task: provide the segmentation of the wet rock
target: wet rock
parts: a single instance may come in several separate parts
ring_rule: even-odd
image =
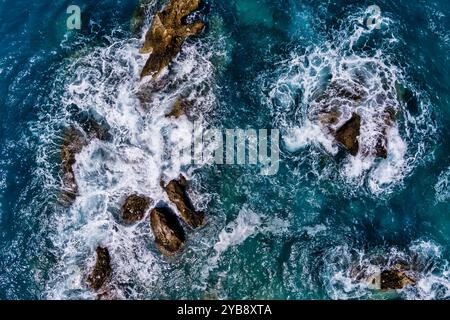
[[[380,279],[381,290],[396,289],[401,289],[409,285],[413,285],[417,282],[416,281],[408,276],[404,271],[392,270],[385,270],[381,272]]]
[[[73,168],[76,162],[76,155],[81,152],[84,147],[87,146],[90,141],[94,139],[109,140],[111,137],[107,129],[91,118],[81,123],[81,126],[84,132],[77,129],[73,126],[65,130],[61,147],[61,153],[60,153],[62,165],[63,177],[63,190],[61,196],[61,200],[65,203],[70,203],[74,201],[78,192],[78,188]]]
[[[319,115],[319,120],[322,124],[327,125],[336,124],[341,116],[341,112],[337,110],[332,110],[328,112],[324,112]]]
[[[368,97],[366,86],[362,80],[355,78],[354,81],[340,80],[332,80],[321,93],[319,90],[311,105],[311,111],[310,116],[311,120],[318,122],[323,128],[325,133],[333,135],[338,142],[348,151],[354,156],[360,152],[363,157],[368,156],[372,156],[386,159],[388,155],[388,136],[389,128],[394,125],[396,117],[396,108],[388,94],[377,97],[377,103],[382,104],[388,104],[385,108],[380,110],[378,114],[373,116],[369,115],[366,121],[376,121],[378,129],[375,138],[370,140],[370,145],[365,145],[363,140],[360,144],[358,138],[360,131],[364,129],[361,125],[361,118],[362,114],[353,113],[352,118],[345,123],[341,128],[336,128],[337,123],[342,123],[342,118],[343,110],[358,110]],[[374,145],[371,141],[375,141]]]
[[[112,138],[110,134],[106,125],[102,124],[91,118],[82,123],[83,130],[86,132],[87,136],[87,140],[90,141],[94,139],[98,139],[102,141],[107,141],[111,139]]]
[[[110,257],[108,249],[103,247],[98,246],[96,250],[96,262],[94,267],[91,273],[88,277],[87,281],[90,287],[96,291],[103,287],[104,284],[110,279],[112,272]]]
[[[375,149],[375,156],[381,158],[386,159],[387,157],[387,151],[386,147],[387,139],[385,135],[379,137],[376,144]]]
[[[166,115],[166,117],[171,117],[178,118],[186,114],[186,110],[190,107],[190,103],[184,100],[178,99],[173,106],[171,112]]]
[[[170,181],[168,185],[163,187],[167,194],[170,201],[175,204],[184,222],[193,228],[201,227],[204,223],[204,213],[195,210],[189,197],[186,192],[187,182],[184,176],[180,175],[180,179]]]
[[[397,290],[402,289],[407,286],[416,284],[416,280],[412,277],[407,274],[405,270],[401,270],[394,268],[390,269],[387,269],[377,274],[370,276],[367,280],[370,288],[376,290]]]
[[[204,22],[196,22],[188,24],[184,24],[184,18],[199,8],[201,0],[171,0],[164,10],[155,15],[151,26],[145,37],[145,42],[143,48],[139,51],[142,53],[151,53],[141,73],[141,78],[150,75],[155,78],[164,67],[165,69],[181,50],[183,44],[187,37],[197,35],[204,29]]]
[[[131,195],[126,199],[122,209],[122,216],[123,220],[127,223],[133,223],[138,221],[142,219],[152,202],[150,198],[144,196],[136,195]]]
[[[82,133],[73,127],[67,129],[64,135],[63,142],[61,146],[61,157],[63,173],[63,188],[62,199],[67,202],[72,202],[75,198],[78,191],[78,187],[76,181],[74,172],[73,167],[76,161],[76,154],[78,154],[87,143],[85,138]]]
[[[345,149],[349,151],[352,156],[356,156],[359,150],[359,146],[358,137],[360,133],[361,118],[357,113],[353,113],[351,118],[340,127],[335,133],[335,137],[338,142],[343,145]]]
[[[171,209],[164,207],[155,208],[151,211],[150,218],[151,227],[155,238],[155,242],[158,249],[164,256],[171,256],[180,251],[185,241],[185,233],[177,216]]]

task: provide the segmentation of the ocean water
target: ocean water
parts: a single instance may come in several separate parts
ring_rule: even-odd
[[[148,0],[148,15],[141,30],[132,30],[131,23],[138,0],[17,1],[0,0],[0,267],[0,299],[95,299],[96,295],[86,284],[86,275],[94,263],[96,246],[107,246],[111,254],[113,273],[110,285],[112,297],[123,299],[450,299],[450,291],[450,19],[449,0],[417,1],[395,0],[364,1],[326,0],[208,0],[198,15],[208,24],[201,36],[187,40],[181,53],[155,83],[138,77],[147,57],[138,52],[153,14],[162,7],[166,1]],[[186,117],[176,119],[164,117],[180,94],[188,96],[194,103],[190,112],[203,124],[223,129],[279,129],[281,134],[279,172],[270,176],[261,175],[258,165],[191,165],[187,159],[169,157],[169,153],[184,147],[194,124]],[[168,202],[159,183],[176,177],[182,172],[191,180],[190,195],[196,207],[205,211],[208,223],[199,230],[188,230],[186,249],[173,259],[164,259],[155,247],[148,219],[128,227],[119,220],[121,202],[129,193],[144,193],[158,203]],[[357,109],[365,125],[361,128],[360,145],[372,146],[379,131],[380,111],[388,105],[397,111],[395,125],[388,130],[388,159],[376,159],[369,155],[348,156],[310,119],[316,109],[315,98],[331,80],[350,81],[360,78],[367,95]],[[60,204],[61,178],[60,146],[65,127],[78,125],[87,114],[108,127],[112,139],[105,141],[94,140],[77,155],[74,169],[80,194],[70,207]],[[355,270],[375,270],[401,260],[414,267],[419,282],[394,294],[372,290],[355,276]],[[66,8],[75,3],[82,9],[82,30],[68,30]],[[366,28],[369,6],[375,4],[381,8],[380,29]],[[341,111],[346,114],[354,111],[349,105]]]

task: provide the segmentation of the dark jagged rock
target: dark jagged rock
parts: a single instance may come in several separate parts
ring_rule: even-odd
[[[82,123],[83,130],[87,133],[87,140],[90,141],[94,139],[98,139],[103,141],[107,141],[111,139],[112,138],[106,126],[106,125],[98,123],[98,122],[92,119],[89,119]]]
[[[385,270],[381,272],[380,277],[380,289],[383,290],[397,289],[401,289],[409,285],[415,285],[416,281],[407,275],[404,271],[396,270]]]
[[[71,202],[75,199],[78,189],[73,168],[76,161],[75,157],[82,149],[86,144],[86,140],[81,132],[76,129],[72,127],[67,129],[64,135],[63,142],[61,148],[61,156],[63,172],[63,190],[62,197],[64,201]]]
[[[103,287],[103,286],[110,278],[112,274],[111,262],[109,252],[107,248],[102,247],[98,246],[96,250],[96,262],[94,267],[91,273],[88,277],[87,281],[90,287],[96,291]]]
[[[88,119],[81,124],[83,132],[73,127],[68,128],[64,133],[63,140],[61,147],[61,157],[63,176],[63,191],[61,197],[63,202],[70,203],[74,201],[78,192],[78,188],[73,169],[73,167],[76,161],[76,155],[81,152],[84,147],[93,139],[108,140],[111,138],[108,130],[93,119]]]
[[[180,175],[180,179],[170,181],[168,185],[164,187],[170,201],[175,204],[183,220],[187,224],[193,228],[201,227],[204,223],[204,213],[195,210],[189,197],[186,192],[187,182],[184,176]]]
[[[386,144],[387,142],[386,135],[383,135],[378,138],[375,148],[375,156],[381,158],[386,159],[387,157],[387,153]]]
[[[201,0],[170,0],[169,4],[165,7],[163,11],[159,12],[154,16],[152,24],[148,32],[146,33],[144,47],[139,51],[142,53],[151,53],[141,73],[141,78],[149,75],[156,77],[162,69],[169,65],[180,51],[183,44],[187,37],[197,35],[204,29],[204,22],[196,22],[189,24],[184,24],[184,18],[199,8]]]
[[[407,286],[416,284],[418,275],[414,269],[415,267],[402,259],[396,259],[396,261],[392,261],[391,260],[381,256],[372,261],[375,265],[379,265],[381,271],[365,277],[370,289],[385,291],[402,289]],[[365,278],[363,276],[360,280]],[[361,273],[365,275],[365,272]]]
[[[328,86],[323,94],[317,100],[320,102],[328,102],[331,100],[345,99],[346,101],[350,101],[358,103],[362,100],[365,95],[365,93],[361,86],[356,83],[347,81],[337,82],[339,81],[332,81]]]
[[[123,220],[127,223],[133,223],[138,221],[143,218],[145,213],[148,209],[152,201],[150,198],[138,195],[131,195],[126,199],[122,209],[122,216]]]
[[[155,238],[155,242],[158,249],[164,256],[171,256],[180,251],[185,241],[185,233],[177,216],[171,209],[164,207],[155,208],[151,211],[150,218],[151,227]]]
[[[359,150],[359,144],[357,139],[360,133],[361,118],[357,113],[353,113],[351,118],[343,125],[336,131],[335,136],[336,140],[344,146],[346,150],[348,150],[352,156],[356,156]]]

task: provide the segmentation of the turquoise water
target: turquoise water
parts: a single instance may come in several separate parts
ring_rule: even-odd
[[[199,15],[209,24],[201,37],[190,39],[157,86],[138,80],[146,58],[138,53],[144,30],[133,34],[129,24],[138,1],[79,1],[83,22],[81,31],[67,31],[66,24],[68,1],[4,1],[0,2],[0,122],[0,299],[95,298],[84,282],[88,270],[93,264],[96,245],[109,246],[114,271],[110,289],[115,297],[127,299],[233,298],[240,299],[349,299],[392,298],[390,294],[376,293],[354,277],[356,268],[376,268],[375,260],[384,258],[384,264],[400,259],[415,267],[419,275],[418,285],[401,290],[394,298],[411,299],[448,299],[450,295],[450,130],[450,63],[450,3],[446,1],[376,1],[381,10],[381,29],[368,30],[364,24],[371,1],[288,1],[262,0],[208,1]],[[398,113],[395,128],[388,133],[388,159],[352,158],[340,150],[309,120],[314,94],[330,79],[351,80],[357,70],[374,96],[387,97],[403,92],[395,102]],[[195,102],[191,112],[205,123],[218,128],[278,128],[281,133],[280,171],[274,176],[261,176],[258,166],[194,166],[167,156],[167,145],[177,145],[193,125],[187,118],[169,119],[164,117],[179,93],[189,94]],[[156,203],[167,201],[159,185],[160,177],[175,178],[181,171],[190,178],[193,203],[207,213],[207,223],[201,230],[189,230],[186,249],[176,259],[164,260],[156,250],[148,221],[125,227],[118,219],[121,201],[132,191],[152,196]],[[75,169],[80,195],[71,207],[63,207],[58,201],[61,186],[59,148],[64,127],[78,124],[87,113],[108,126],[114,139],[104,142],[95,140],[78,155]],[[376,106],[360,107],[366,125],[360,143],[370,143],[377,119]],[[165,2],[150,0],[147,27],[151,17]],[[145,108],[140,107],[139,96],[143,92],[152,92]]]

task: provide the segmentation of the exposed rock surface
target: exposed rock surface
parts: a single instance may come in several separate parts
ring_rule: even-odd
[[[145,42],[143,48],[139,51],[142,53],[151,53],[141,73],[141,78],[149,75],[156,77],[162,69],[169,65],[172,60],[181,50],[183,44],[187,37],[196,35],[201,32],[204,27],[204,22],[196,22],[189,24],[184,24],[184,18],[199,8],[201,0],[170,0],[169,4],[161,11],[154,16],[152,24],[145,37]]]
[[[416,281],[407,275],[404,271],[394,270],[385,270],[381,272],[380,279],[380,285],[381,290],[397,289],[401,289],[407,286],[416,284]]]
[[[104,284],[110,279],[112,272],[110,257],[108,249],[103,247],[98,246],[96,250],[96,262],[94,267],[91,273],[88,277],[87,281],[90,287],[95,290],[98,290],[103,287]]]
[[[349,151],[351,155],[356,156],[359,150],[359,146],[358,137],[360,133],[361,118],[357,113],[353,113],[351,118],[346,122],[336,131],[335,136],[336,140],[343,145],[345,149]]]
[[[144,196],[136,195],[131,195],[126,199],[122,209],[122,216],[123,220],[127,223],[133,223],[141,220],[144,216],[150,205],[153,201],[149,198]]]
[[[186,192],[187,182],[186,178],[183,176],[181,174],[179,179],[170,181],[168,185],[164,187],[170,201],[175,204],[184,222],[193,228],[201,227],[204,223],[204,213],[195,210],[189,197]]]
[[[185,100],[179,99],[174,103],[174,104],[170,113],[167,114],[166,117],[171,117],[178,118],[186,114],[187,109],[190,107],[190,103]]]
[[[63,142],[61,146],[61,156],[63,172],[63,188],[62,199],[67,202],[72,202],[75,198],[78,191],[78,187],[76,181],[74,172],[73,167],[76,161],[75,157],[82,149],[86,144],[86,140],[81,132],[76,129],[72,127],[67,129],[64,135]]]
[[[401,270],[396,268],[387,269],[382,271],[367,278],[367,282],[370,288],[376,290],[397,290],[402,289],[407,286],[416,284],[416,280],[414,278],[407,274],[406,270]]]
[[[182,247],[185,241],[185,233],[177,216],[171,209],[164,207],[155,208],[151,211],[150,218],[150,223],[155,239],[156,246],[163,255],[167,256],[171,256],[179,251]]]
[[[67,129],[64,133],[61,148],[61,157],[63,176],[63,191],[61,197],[63,202],[70,203],[74,201],[78,192],[78,188],[73,168],[76,162],[76,155],[82,151],[83,147],[87,146],[90,141],[94,139],[106,140],[110,140],[110,135],[105,127],[104,127],[91,118],[81,124],[84,132],[81,131],[72,126]]]
[[[364,83],[355,78],[355,81],[340,80],[329,83],[325,90],[321,93],[312,101],[311,106],[312,111],[311,118],[322,126],[327,134],[331,134],[351,155],[356,156],[360,151],[364,157],[369,155],[381,158],[387,158],[388,154],[388,136],[389,128],[394,125],[396,114],[395,107],[389,105],[393,103],[386,96],[380,95],[379,99],[379,103],[387,103],[388,105],[384,110],[380,108],[379,114],[371,115],[367,118],[360,111],[356,112],[362,104],[366,103],[369,96],[366,90]],[[358,137],[366,124],[365,121],[375,121],[378,133],[371,142],[376,141],[373,145],[367,145],[363,142],[358,141]],[[338,128],[335,127],[343,122],[342,116],[348,113],[348,109],[353,110],[351,118]]]

